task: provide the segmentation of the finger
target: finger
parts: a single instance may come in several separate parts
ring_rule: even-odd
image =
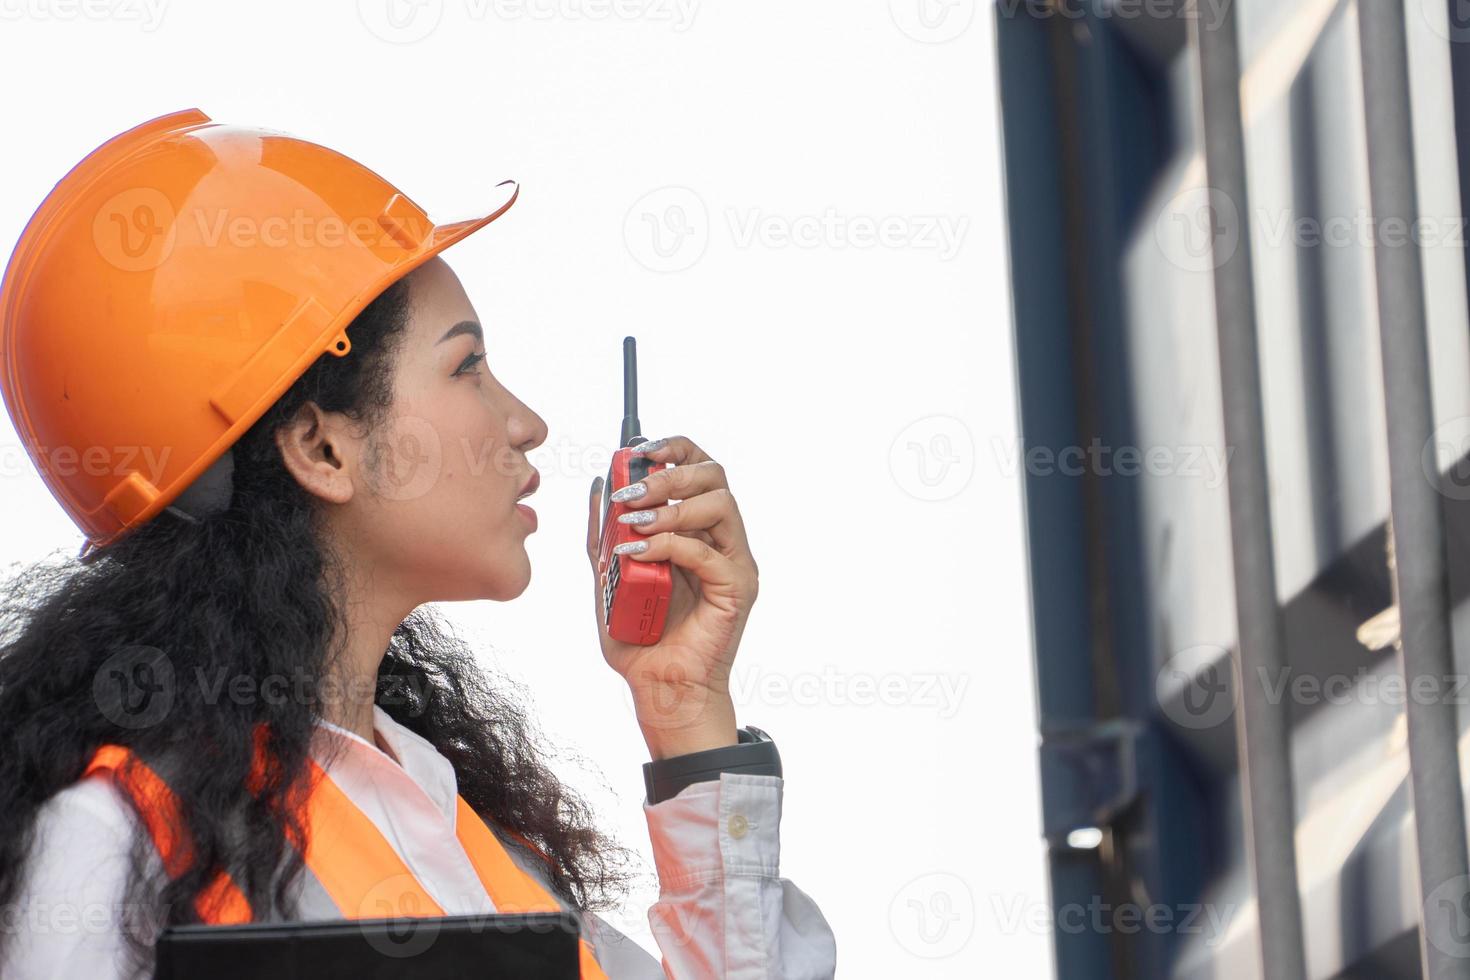
[[[734,498],[728,488],[717,488],[710,491],[686,498],[678,502],[628,512],[620,516],[619,521],[630,525],[641,534],[650,535],[666,531],[707,531],[712,544],[728,556],[748,550],[745,528]],[[639,524],[636,520],[652,518],[649,523]]]
[[[688,437],[677,435],[654,440],[646,441],[634,447],[634,452],[660,462],[682,465],[704,462],[712,458]]]
[[[676,435],[644,442],[632,448],[634,453],[645,456],[655,462],[669,464],[672,468],[659,471],[668,476],[652,475],[654,489],[666,481],[669,485],[657,502],[670,499],[678,499],[721,486],[728,486],[724,471],[702,448],[686,436]],[[680,467],[690,467],[691,473],[674,476]],[[699,473],[691,472],[702,464],[712,464]],[[679,481],[686,479],[694,481],[687,484]]]
[[[705,595],[716,594],[732,597],[745,597],[754,594],[753,574],[708,544],[676,532],[666,532],[641,540],[647,542],[648,547],[645,551],[628,554],[637,561],[651,561],[668,560],[673,564],[690,571],[699,579]]]
[[[676,466],[653,473],[641,481],[623,488],[617,492],[621,494],[640,486],[644,488],[643,493],[613,499],[631,508],[644,508],[660,505],[670,500],[686,499],[715,490],[729,488],[728,479],[723,466],[715,460],[707,459],[699,462]]]
[[[683,531],[675,532],[702,541],[712,547],[716,547],[715,543],[707,531],[701,530],[694,531]]]
[[[592,481],[589,497],[589,509],[586,544],[587,553],[594,571],[596,571],[599,555],[601,514],[603,506],[602,499],[603,477],[599,475]]]
[[[599,475],[592,482],[589,492],[589,513],[586,543],[586,547],[593,574],[592,588],[594,609],[594,618],[603,634],[604,642],[608,640],[605,633],[602,580],[598,567],[600,552],[600,528],[603,503],[604,478]]]

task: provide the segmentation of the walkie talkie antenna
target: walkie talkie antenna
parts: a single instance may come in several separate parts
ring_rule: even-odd
[[[637,411],[637,382],[636,343],[634,337],[626,336],[623,343],[624,377],[624,416],[621,427],[620,446],[627,447],[643,441]]]

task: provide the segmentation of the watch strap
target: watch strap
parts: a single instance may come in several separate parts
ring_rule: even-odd
[[[737,729],[738,744],[689,753],[648,762],[643,765],[646,796],[649,804],[655,804],[671,798],[693,783],[718,779],[722,772],[782,776],[780,757],[774,742],[766,732],[752,725]]]

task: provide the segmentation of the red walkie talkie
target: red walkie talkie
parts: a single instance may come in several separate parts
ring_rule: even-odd
[[[624,410],[619,447],[614,453],[603,493],[605,502],[600,532],[599,573],[602,586],[604,630],[615,640],[642,645],[655,644],[662,635],[674,584],[669,560],[639,561],[628,555],[612,555],[614,545],[646,537],[629,525],[621,523],[616,518],[632,508],[611,501],[611,493],[668,467],[633,452],[633,447],[645,441],[637,415],[636,343],[632,335],[623,340],[624,382]]]

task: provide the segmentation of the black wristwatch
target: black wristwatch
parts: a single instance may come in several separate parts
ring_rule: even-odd
[[[647,762],[643,766],[647,803],[655,804],[671,798],[691,784],[707,780],[718,780],[721,772],[782,776],[780,757],[774,742],[766,732],[752,725],[737,729],[739,743]]]

